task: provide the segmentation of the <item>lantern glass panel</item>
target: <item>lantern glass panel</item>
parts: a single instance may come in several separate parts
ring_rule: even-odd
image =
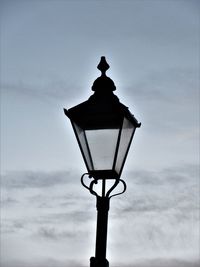
[[[99,123],[97,127],[96,123],[92,128],[91,125],[80,125],[71,120],[78,141],[81,152],[88,170],[91,174],[100,179],[116,177],[120,177],[127,155],[136,127],[128,118],[124,117],[121,123],[112,123],[110,128],[102,128],[103,125]],[[98,126],[102,126],[99,130]]]
[[[122,169],[128,152],[133,135],[136,127],[126,118],[124,117],[121,133],[120,141],[119,146],[115,168],[115,171],[119,174],[121,174]]]
[[[92,170],[93,168],[92,160],[91,157],[87,141],[85,133],[85,131],[75,123],[72,123],[74,129],[79,145],[80,148],[86,165],[89,170]]]
[[[100,129],[96,130],[86,130],[85,133],[92,159],[93,165],[93,170],[112,170],[113,168],[113,163],[115,156],[116,149],[118,136],[119,134],[119,129]]]

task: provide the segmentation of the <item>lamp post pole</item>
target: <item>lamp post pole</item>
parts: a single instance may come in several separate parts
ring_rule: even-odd
[[[109,267],[109,263],[106,258],[108,216],[110,199],[115,196],[124,193],[126,189],[126,183],[120,178],[122,171],[136,128],[141,125],[129,110],[128,107],[119,102],[118,97],[112,92],[116,90],[114,82],[110,78],[106,76],[106,71],[110,68],[104,56],[101,60],[97,67],[101,72],[101,76],[96,79],[93,84],[92,89],[94,93],[88,100],[73,107],[68,110],[64,109],[64,113],[70,120],[88,172],[82,175],[81,180],[82,185],[89,190],[90,193],[96,196],[97,217],[96,242],[95,257],[90,257],[90,267]],[[120,182],[123,187],[122,191],[118,193],[112,193]],[[101,185],[101,194],[98,194],[95,186],[100,183]],[[108,179],[112,181],[111,186],[105,186]],[[86,176],[90,179],[90,183],[84,181]]]
[[[90,266],[93,267],[108,267],[109,265],[108,261],[106,259],[107,236],[108,217],[109,205],[109,198],[105,197],[106,196],[100,197],[98,195],[97,200],[97,219],[96,238],[96,242],[95,259],[93,256],[90,261]]]
[[[112,186],[106,192],[106,180],[102,180],[102,194],[100,195],[99,196],[93,188],[94,184],[98,184],[98,180],[95,180],[91,181],[89,186],[88,187],[84,181],[85,174],[86,175],[91,179],[90,174],[86,173],[82,175],[81,180],[82,185],[87,188],[90,192],[92,194],[96,196],[97,219],[96,234],[96,242],[95,257],[91,257],[90,260],[90,267],[109,267],[109,263],[107,259],[106,260],[107,239],[108,217],[109,207],[110,203],[110,199],[115,196],[122,194],[126,191],[126,183],[121,179],[115,179],[115,180]],[[121,182],[123,186],[123,190],[121,192],[114,194],[110,195],[117,186],[120,182]]]

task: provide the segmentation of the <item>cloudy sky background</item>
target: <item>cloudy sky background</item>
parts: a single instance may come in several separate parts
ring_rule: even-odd
[[[126,104],[143,125],[136,132],[122,176],[128,186],[127,193],[112,200],[109,221],[108,246],[107,257],[112,267],[196,267],[199,263],[199,106],[199,12],[200,8],[199,1],[187,0],[72,1],[50,0],[35,1],[11,0],[1,1],[1,166],[1,267],[40,267],[89,266],[89,258],[94,255],[96,219],[95,199],[80,184],[80,176],[86,171],[69,122],[63,113],[63,107],[69,108],[85,100],[92,94],[91,87],[94,80],[100,75],[96,67],[101,56],[105,55],[111,67],[107,74],[114,80],[117,89],[116,93],[122,102]]]

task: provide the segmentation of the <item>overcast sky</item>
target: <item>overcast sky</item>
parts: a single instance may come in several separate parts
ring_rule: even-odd
[[[99,72],[96,67],[101,56],[106,56],[110,68],[107,73],[114,81],[117,88],[116,94],[143,125],[137,130],[122,175],[128,186],[125,194],[112,199],[109,217],[108,244],[107,258],[113,267],[199,267],[199,97],[199,60],[200,2],[192,0],[124,0],[109,1],[31,0],[0,0],[1,32],[1,175],[1,267],[89,267],[89,258],[94,255],[96,223],[95,199],[81,186],[80,177],[86,170],[70,124],[63,112],[63,107],[69,108],[87,99],[92,94],[91,87]]]

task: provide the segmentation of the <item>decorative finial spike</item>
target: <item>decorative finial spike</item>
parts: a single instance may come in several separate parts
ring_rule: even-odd
[[[106,72],[109,68],[110,67],[106,61],[106,60],[105,56],[102,56],[100,62],[97,67],[102,73],[102,77],[104,74],[106,77]]]

